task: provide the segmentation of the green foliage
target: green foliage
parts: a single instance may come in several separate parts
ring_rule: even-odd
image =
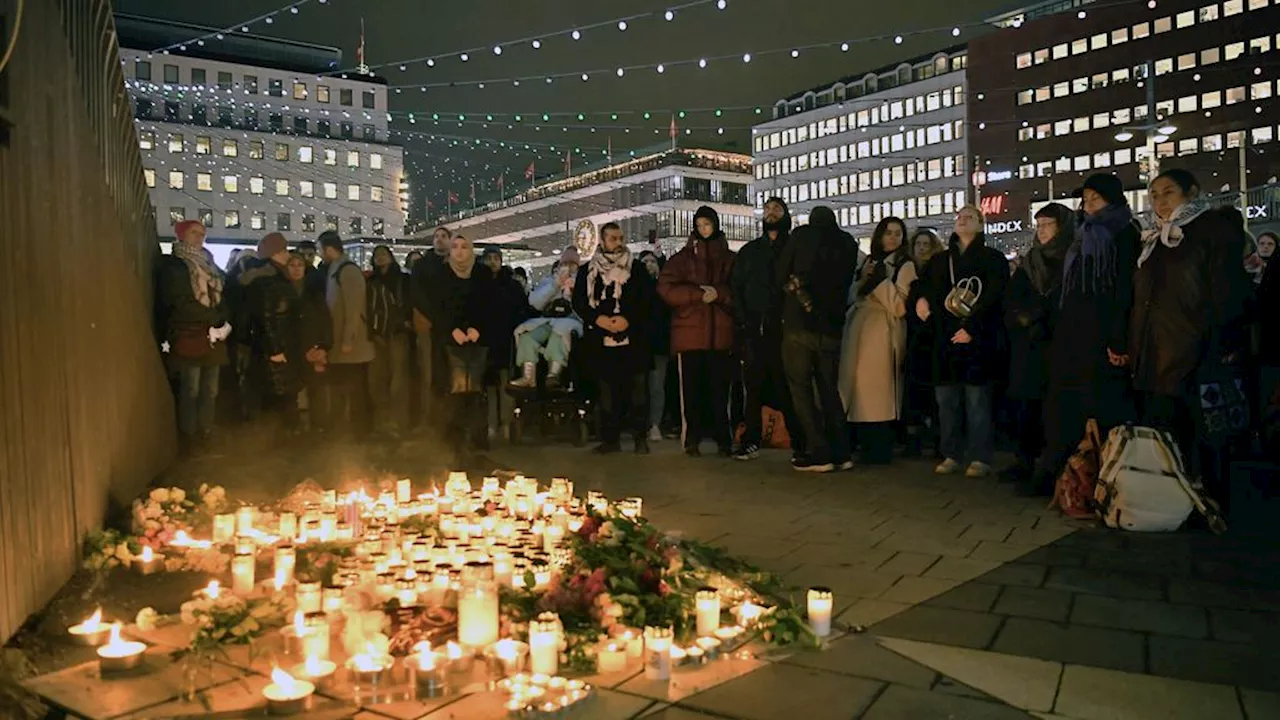
[[[339,569],[342,559],[351,556],[354,550],[355,544],[350,542],[320,542],[301,545],[296,548],[296,557],[295,574],[300,582],[317,582],[326,587],[334,584],[334,579]]]

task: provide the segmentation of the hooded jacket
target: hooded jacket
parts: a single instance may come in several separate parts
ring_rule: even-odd
[[[766,232],[740,249],[735,259],[731,282],[735,315],[742,342],[768,334],[780,333],[783,292],[782,287],[776,280],[776,265],[789,241],[792,223],[789,210],[785,210],[776,240],[771,240]]]
[[[811,223],[796,229],[778,261],[774,281],[783,289],[792,275],[796,276],[812,300],[812,312],[806,311],[795,293],[787,291],[782,292],[781,316],[784,332],[799,331],[813,332],[829,337],[840,338],[843,334],[850,290],[855,276],[858,259],[857,243],[852,236],[840,229],[833,217],[811,217]]]
[[[735,257],[719,227],[718,216],[709,208],[699,208],[698,216],[712,217],[716,232],[709,238],[703,240],[695,229],[685,246],[667,262],[659,276],[658,291],[663,300],[672,308],[671,331],[671,353],[705,350],[728,351],[734,348],[734,322],[731,280]],[[713,303],[703,303],[703,286],[715,287],[717,298]]]
[[[1010,348],[1010,374],[1008,390],[1010,397],[1020,400],[1037,400],[1043,398],[1048,378],[1049,349],[1052,321],[1059,304],[1065,255],[1073,236],[1074,220],[1070,211],[1062,205],[1063,212],[1054,216],[1058,226],[1057,235],[1046,245],[1037,247],[1038,239],[1032,236],[1033,247],[1026,255],[1037,253],[1043,260],[1043,269],[1046,275],[1040,288],[1034,280],[1029,257],[1025,257],[1011,276],[1004,298],[1005,323],[1008,333]]]

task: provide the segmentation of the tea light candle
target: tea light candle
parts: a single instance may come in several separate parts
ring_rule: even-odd
[[[211,599],[216,599],[221,594],[221,587],[219,581],[215,580],[211,580],[205,588],[199,591]]]
[[[250,505],[246,505],[237,509],[236,516],[236,532],[239,534],[250,534],[253,529],[257,510],[255,506]]]
[[[309,655],[303,663],[292,668],[291,675],[311,683],[322,689],[332,683],[337,667],[336,663]]]
[[[297,585],[296,594],[297,610],[305,614],[323,611],[322,601],[323,602],[321,586],[319,582],[302,582]]]
[[[672,660],[672,644],[673,634],[671,628],[646,627],[644,632],[645,648],[644,675],[646,679],[655,680],[668,680],[670,676]]]
[[[744,601],[737,609],[738,623],[744,627],[750,627],[757,621],[764,612],[764,608],[749,601]]]
[[[292,512],[282,512],[279,517],[277,534],[287,542],[291,542],[298,537],[298,516]]]
[[[712,636],[719,627],[721,608],[719,593],[717,589],[712,587],[705,587],[698,590],[695,597],[696,607],[696,633],[700,636]]]
[[[132,565],[137,572],[142,575],[149,575],[157,571],[162,565],[163,559],[155,554],[154,550],[149,546],[143,546],[138,556],[133,559]]]
[[[136,668],[141,662],[147,646],[141,642],[123,640],[121,636],[122,623],[116,622],[110,626],[108,642],[97,649],[99,661],[100,672],[107,673],[130,670]]]
[[[544,551],[549,553],[556,549],[565,536],[565,528],[555,525],[548,525],[544,528],[543,537],[543,547]]]
[[[642,498],[635,497],[626,498],[619,502],[618,506],[619,510],[623,516],[633,520],[641,516],[642,504]]]
[[[529,651],[529,644],[511,639],[504,639],[496,642],[487,648],[485,652],[486,657],[490,662],[491,669],[505,677],[511,677],[520,673],[526,657]]]
[[[715,656],[718,652],[722,644],[720,640],[714,637],[704,637],[696,639],[695,643],[698,648],[703,651],[708,658]]]
[[[445,659],[440,653],[432,651],[429,642],[424,641],[415,646],[415,654],[406,658],[405,662],[411,670],[419,698],[433,698],[443,694],[445,687]]]
[[[392,668],[394,662],[392,658],[378,653],[370,642],[364,652],[354,655],[347,661],[346,666],[351,676],[353,683],[359,686],[376,686],[383,680],[388,670]]]
[[[555,675],[558,670],[559,646],[560,642],[558,617],[550,613],[544,613],[539,619],[531,622],[529,631],[530,665],[531,672],[535,674]]]
[[[69,627],[68,631],[78,644],[88,646],[97,646],[103,644],[107,639],[111,626],[102,622],[102,611],[99,607],[91,616],[80,623]]]
[[[626,667],[627,657],[625,648],[616,642],[609,642],[599,649],[597,655],[597,671],[602,674],[622,672]]]
[[[830,635],[833,606],[833,593],[829,588],[821,587],[813,587],[808,590],[807,597],[807,606],[809,623],[815,634],[819,637],[826,637]]]
[[[742,634],[743,628],[735,625],[733,626],[725,626],[718,629],[715,633],[716,638],[723,642],[737,637]]]
[[[235,536],[236,530],[236,515],[229,513],[215,515],[213,519],[213,527],[212,536],[213,542],[218,544],[231,542]]]
[[[256,557],[252,554],[238,554],[233,557],[232,566],[233,585],[232,590],[236,595],[245,596],[252,594],[255,582]]]
[[[299,680],[275,666],[271,672],[272,683],[266,686],[262,691],[267,703],[268,714],[276,716],[297,714],[306,710],[310,699],[315,691],[315,684],[304,680]]]
[[[333,513],[325,513],[320,516],[319,521],[318,539],[323,542],[331,542],[337,539],[337,516]]]
[[[274,555],[274,582],[276,590],[281,590],[293,582],[296,563],[296,549],[291,545],[281,545],[276,547]]]
[[[332,615],[341,612],[343,604],[343,588],[339,587],[327,587],[323,589],[322,598],[322,611],[327,614]]]
[[[457,602],[458,638],[462,644],[475,648],[485,647],[499,639],[499,596],[496,587],[489,583],[467,584],[459,593]]]

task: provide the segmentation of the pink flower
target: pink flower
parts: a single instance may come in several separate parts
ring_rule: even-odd
[[[658,591],[659,595],[665,597],[671,593],[671,589],[664,579],[659,581]]]

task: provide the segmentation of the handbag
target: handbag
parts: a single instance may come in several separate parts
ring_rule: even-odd
[[[1058,507],[1066,516],[1076,519],[1083,519],[1095,516],[1096,512],[1095,490],[1099,475],[1100,457],[1102,446],[1099,429],[1095,419],[1091,418],[1087,422],[1084,436],[1079,444],[1076,452],[1071,455],[1056,481],[1050,507]]]
[[[484,390],[484,377],[487,365],[488,348],[472,344],[459,346],[450,344],[446,348],[449,371],[449,393],[456,394],[478,393]]]
[[[210,340],[208,326],[203,323],[175,323],[171,332],[170,351],[174,357],[185,360],[198,360],[203,358],[211,352],[213,345]]]
[[[1196,378],[1197,395],[1194,410],[1197,417],[1198,433],[1208,446],[1219,447],[1250,429],[1250,403],[1245,391],[1245,381],[1236,367],[1220,362],[1217,342],[1213,342],[1207,359],[1202,363]]]
[[[944,306],[955,317],[964,319],[970,316],[983,291],[981,279],[977,277],[970,277],[957,282],[955,277],[953,257],[948,254],[948,260],[950,277],[952,288],[945,297]]]

